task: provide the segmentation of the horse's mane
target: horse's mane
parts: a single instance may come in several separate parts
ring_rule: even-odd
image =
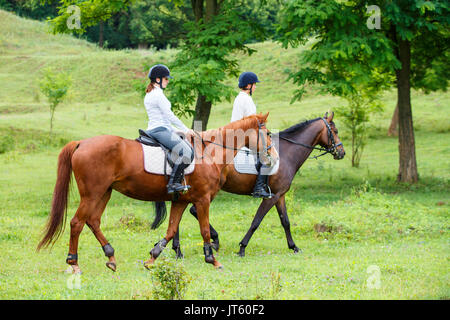
[[[246,130],[252,128],[258,128],[258,121],[262,122],[261,118],[263,116],[254,114],[243,118],[239,120],[231,122],[224,126],[219,129],[241,129]]]
[[[242,119],[229,123],[226,125],[217,129],[212,129],[201,132],[199,133],[203,136],[216,136],[219,134],[225,134],[226,130],[232,129],[234,130],[238,129],[242,129],[244,131],[251,128],[258,128],[258,121],[262,123],[262,115],[251,115]]]
[[[312,123],[322,118],[320,117],[310,120],[307,120],[294,125],[284,130],[279,132],[279,136],[281,137],[285,137],[290,135],[294,133],[299,133],[299,132],[304,130],[305,129]]]

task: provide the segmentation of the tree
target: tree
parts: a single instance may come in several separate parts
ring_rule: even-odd
[[[31,0],[34,1],[40,1],[41,5],[47,5],[55,2],[59,2],[59,7],[58,16],[50,19],[51,24],[53,28],[52,31],[55,33],[71,33],[82,34],[86,32],[86,28],[94,26],[109,19],[116,13],[127,10],[128,7],[134,0],[80,0]]]
[[[365,87],[362,87],[356,92],[351,93],[344,98],[347,100],[347,105],[336,108],[337,114],[338,112],[343,123],[351,132],[352,150],[352,167],[359,167],[360,162],[367,139],[367,125],[370,119],[370,115],[374,113],[381,112],[383,108],[376,94],[372,92]]]
[[[57,72],[50,68],[46,68],[44,72],[43,78],[40,80],[39,85],[42,92],[48,99],[49,103],[50,111],[50,136],[52,133],[54,114],[57,106],[64,100],[71,85],[71,81],[70,76],[66,74],[61,72]]]
[[[224,98],[231,98],[232,89],[223,82],[227,76],[238,76],[238,61],[230,56],[233,52],[240,51],[250,54],[255,51],[246,46],[248,42],[256,40],[260,41],[266,38],[265,29],[260,23],[241,13],[240,7],[246,2],[242,0],[190,0],[194,20],[185,24],[186,33],[179,36],[184,43],[172,66],[179,74],[171,86],[171,90],[177,94],[172,94],[175,109],[182,113],[186,112],[194,113],[194,121],[201,121],[202,129],[206,129],[212,105]],[[85,32],[87,27],[96,25],[101,21],[105,21],[111,18],[114,14],[128,9],[131,5],[140,3],[136,0],[113,1],[97,0],[60,0],[59,16],[51,20],[54,33],[60,33],[75,32],[81,34]],[[74,20],[74,13],[70,9],[72,5],[78,6],[80,14],[77,21],[77,27],[73,29],[68,28],[68,21]],[[173,0],[173,4],[177,7],[184,6],[187,0]],[[195,111],[191,110],[191,106],[195,103]],[[44,3],[52,0],[40,0]],[[266,4],[269,0],[262,0]]]
[[[169,46],[174,47],[178,46],[179,42],[183,37],[184,30],[183,24],[191,20],[193,16],[191,6],[184,3],[176,6],[173,1],[161,0],[136,0],[130,5],[128,23],[130,34],[129,34],[131,42],[137,46],[135,47],[145,48],[152,46],[159,48],[165,48]]]
[[[191,113],[191,107],[195,102],[195,108],[192,127],[195,121],[201,121],[202,130],[206,130],[212,105],[224,99],[230,100],[234,93],[233,88],[223,83],[229,77],[237,77],[239,73],[238,60],[232,56],[233,52],[240,51],[250,55],[255,51],[245,44],[255,38],[261,40],[265,38],[265,31],[258,23],[240,14],[237,6],[238,2],[232,1],[225,3],[219,8],[217,1],[209,5],[207,0],[204,14],[200,18],[198,11],[196,14],[196,21],[185,24],[188,32],[180,51],[177,55],[173,65],[173,69],[176,77],[171,85],[170,98],[176,108]],[[200,12],[199,4],[195,3],[195,8]]]
[[[399,166],[398,181],[414,183],[418,180],[410,94],[411,88],[422,89],[427,92],[448,88],[449,74],[449,4],[446,0],[438,1],[409,0],[347,1],[326,0],[320,1],[308,0],[304,1],[296,0],[288,3],[284,9],[278,30],[280,40],[284,46],[298,46],[313,38],[313,45],[301,55],[299,71],[291,74],[290,78],[299,86],[294,99],[301,99],[309,84],[320,84],[320,91],[342,96],[349,92],[357,92],[357,85],[365,85],[377,78],[381,80],[382,88],[396,87],[399,125]],[[379,29],[373,21],[379,19]],[[367,8],[375,9],[375,13]]]
[[[0,0],[0,8],[5,10],[12,11],[19,16],[23,16],[39,20],[44,20],[50,16],[55,16],[57,12],[56,4],[50,4],[46,6],[39,6],[39,0]]]

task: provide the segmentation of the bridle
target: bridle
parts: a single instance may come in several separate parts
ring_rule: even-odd
[[[319,147],[307,145],[299,142],[297,142],[288,138],[280,136],[278,137],[293,144],[301,146],[312,150],[316,150],[323,151],[323,153],[313,157],[312,158],[316,159],[320,157],[329,153],[333,155],[335,155],[338,146],[343,146],[343,142],[339,142],[337,145],[335,142],[334,136],[333,136],[331,127],[325,118],[321,118],[325,124],[326,127],[328,132],[327,131],[328,137],[328,148]]]
[[[249,151],[249,153],[256,153],[259,162],[260,154],[264,153],[269,157],[268,151],[273,147],[273,142],[268,146],[266,147],[265,139],[260,129],[264,128],[266,123],[262,122],[261,122],[257,119],[256,118],[258,125],[257,146],[259,146],[260,135],[264,141],[264,146],[262,151]],[[240,148],[232,147],[223,144],[217,143],[211,140],[207,140],[202,137],[198,132],[193,130],[193,131],[196,135],[202,142],[203,145],[206,149],[206,143],[210,143],[219,146],[223,148],[232,150],[237,151],[241,150]],[[267,136],[271,137],[271,132],[267,129]],[[200,157],[203,158],[204,156]]]

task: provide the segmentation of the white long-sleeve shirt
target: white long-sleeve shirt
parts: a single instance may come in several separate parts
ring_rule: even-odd
[[[232,113],[231,122],[239,120],[247,116],[251,115],[256,114],[256,106],[253,101],[252,97],[250,95],[243,91],[241,91],[235,99],[234,101]]]
[[[147,130],[149,130],[161,126],[167,127],[174,126],[186,133],[189,129],[184,123],[175,116],[171,109],[171,104],[164,94],[162,89],[158,86],[154,86],[154,88],[148,93],[146,95],[144,99],[144,104],[149,118]]]

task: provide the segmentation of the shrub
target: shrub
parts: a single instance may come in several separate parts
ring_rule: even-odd
[[[44,70],[44,76],[39,83],[40,88],[42,92],[47,98],[50,104],[50,134],[52,133],[54,113],[56,108],[65,98],[71,84],[71,80],[70,76],[65,73],[61,72],[57,72],[50,68]]]
[[[0,154],[5,153],[13,149],[14,147],[14,139],[9,135],[3,135],[5,136],[0,136]]]
[[[182,300],[188,284],[190,282],[190,278],[184,269],[181,263],[177,263],[160,257],[151,268],[152,279],[153,283],[153,294],[156,299],[175,300],[173,299]]]
[[[379,113],[384,109],[377,96],[369,91],[368,92],[361,90],[361,91],[349,95],[345,97],[348,103],[344,106],[338,107],[337,110],[344,125],[351,132],[352,150],[352,167],[359,167],[362,154],[367,141],[367,135],[368,123],[370,119],[370,114]]]

